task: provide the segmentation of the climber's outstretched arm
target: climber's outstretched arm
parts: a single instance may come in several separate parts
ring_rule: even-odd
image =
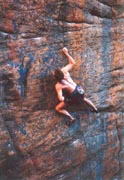
[[[65,46],[62,50],[64,54],[65,54],[67,58],[69,63],[64,67],[60,70],[65,71],[67,72],[71,70],[72,68],[76,63],[75,61],[68,52],[68,50]]]

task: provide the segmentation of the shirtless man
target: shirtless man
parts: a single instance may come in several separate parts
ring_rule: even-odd
[[[55,108],[57,112],[61,113],[69,117],[70,119],[68,126],[69,125],[70,125],[75,121],[73,116],[72,118],[71,114],[64,108],[68,105],[76,104],[76,105],[81,103],[81,101],[84,101],[92,108],[94,112],[98,112],[97,108],[95,106],[90,100],[85,97],[83,88],[75,83],[72,79],[69,72],[73,67],[76,63],[74,59],[72,58],[68,52],[68,50],[65,46],[62,50],[63,52],[66,56],[68,60],[68,64],[64,67],[60,69],[56,69],[54,73],[55,78],[57,81],[55,87],[59,101],[60,101]],[[64,90],[65,91],[67,95],[65,98],[64,94]]]

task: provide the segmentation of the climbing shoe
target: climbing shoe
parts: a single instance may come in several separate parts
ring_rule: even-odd
[[[75,121],[76,120],[69,121],[71,120],[67,121],[66,120],[66,125],[70,127]]]

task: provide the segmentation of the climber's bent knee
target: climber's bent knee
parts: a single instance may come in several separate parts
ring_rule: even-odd
[[[60,102],[57,106],[56,104],[55,110],[59,112],[60,110],[61,112],[62,108],[66,106],[65,102],[64,101]]]

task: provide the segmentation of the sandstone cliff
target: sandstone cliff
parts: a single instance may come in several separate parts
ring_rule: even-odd
[[[124,0],[56,0],[10,0],[0,0],[0,9],[1,13],[0,18],[0,180],[100,180],[124,180],[124,145],[123,140],[124,136],[123,132],[124,118],[124,52]],[[55,112],[54,108],[57,102],[56,94],[54,88],[55,82],[52,73],[55,68],[64,66],[67,62],[66,57],[62,54],[61,49],[65,46],[68,48],[70,53],[76,61],[76,66],[71,74],[75,81],[83,86],[87,95],[99,109],[99,114],[91,113],[86,105],[70,109],[72,115],[76,110],[79,120],[73,127],[69,128],[65,125],[66,117]],[[14,76],[11,69],[7,68],[7,63],[11,63],[11,65],[21,65],[23,60],[26,65],[31,59],[31,63],[26,76],[26,83],[19,83],[20,72],[15,70]]]

